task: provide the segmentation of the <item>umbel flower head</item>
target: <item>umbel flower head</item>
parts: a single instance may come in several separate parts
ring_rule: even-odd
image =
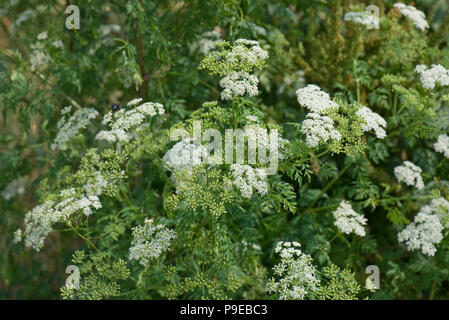
[[[219,40],[221,36],[220,32],[216,30],[212,30],[212,31],[205,32],[203,33],[198,41],[192,43],[189,47],[190,53],[192,54],[196,52],[199,52],[200,54],[207,55],[214,49],[215,49],[215,42]]]
[[[415,217],[413,223],[409,224],[405,229],[398,234],[398,240],[405,243],[408,251],[421,250],[425,255],[433,256],[436,251],[436,246],[443,238],[442,231],[444,226],[449,226],[449,202],[441,197],[437,199],[434,199],[427,205],[423,207]]]
[[[103,130],[98,133],[96,137],[97,140],[105,140],[109,142],[128,142],[130,138],[129,132],[133,129],[135,129],[142,124],[146,117],[152,117],[164,114],[165,110],[163,106],[159,103],[147,102],[139,104],[143,99],[140,98],[129,101],[127,105],[133,108],[129,110],[121,109],[117,111],[111,111],[105,115],[102,124],[107,125],[112,129],[110,130]]]
[[[230,168],[232,173],[233,178],[232,184],[240,190],[242,197],[249,199],[253,194],[254,189],[261,195],[265,195],[268,191],[267,175],[265,170],[257,168],[255,169],[248,165],[232,164]]]
[[[434,145],[435,152],[436,151],[441,153],[447,158],[449,158],[449,136],[444,134],[440,134],[442,135],[439,135],[437,141]]]
[[[133,239],[131,243],[131,247],[129,249],[129,260],[133,259],[138,260],[141,265],[147,266],[150,261],[158,258],[163,252],[167,251],[171,244],[171,242],[176,236],[175,232],[169,229],[164,225],[160,224],[154,225],[152,219],[146,219],[142,226],[137,226],[133,228]]]
[[[362,215],[358,213],[353,210],[351,205],[345,201],[341,201],[339,207],[333,213],[335,220],[334,224],[337,226],[340,231],[346,234],[354,233],[360,236],[365,236],[365,231],[364,227],[367,223],[367,219]]]
[[[431,69],[425,65],[417,65],[414,71],[420,75],[420,80],[424,89],[434,89],[437,83],[443,86],[449,86],[449,70],[445,69],[442,65],[432,65]]]
[[[279,295],[279,300],[301,300],[305,298],[308,293],[316,291],[319,285],[319,280],[315,277],[316,270],[312,263],[312,258],[308,255],[303,253],[300,249],[301,245],[297,242],[285,242],[281,241],[277,243],[275,251],[281,258],[280,263],[274,266],[273,270],[278,279],[271,278],[268,283],[266,288],[267,292],[271,292]]]
[[[236,96],[242,96],[246,94],[250,96],[254,96],[258,94],[258,88],[257,86],[259,82],[258,78],[254,75],[251,75],[246,72],[241,71],[239,72],[234,72],[227,76],[221,79],[220,86],[224,89],[221,94],[221,100],[229,100]]]
[[[361,125],[362,129],[366,132],[367,131],[374,130],[375,134],[376,134],[377,138],[381,139],[385,138],[386,134],[385,129],[384,129],[387,125],[386,120],[378,114],[372,111],[368,107],[362,106],[362,108],[357,111],[356,115],[361,117],[365,123]]]
[[[215,42],[215,50],[209,53],[209,55],[203,59],[200,65],[200,69],[208,69],[211,74],[226,76],[236,72],[242,71],[250,74],[255,71],[263,68],[268,57],[268,53],[260,47],[258,41],[242,39],[238,39],[232,44],[226,41],[219,41]]]
[[[418,166],[409,161],[404,161],[402,165],[394,168],[394,173],[396,177],[399,182],[403,182],[409,186],[414,186],[418,189],[423,189],[424,185],[423,180],[421,176],[422,169]]]
[[[314,85],[308,85],[304,88],[301,88],[296,91],[297,99],[300,105],[308,109],[312,112],[318,114],[327,114],[333,110],[338,110],[339,107],[337,103],[331,100],[330,96],[325,92],[321,90],[318,86]]]
[[[351,21],[357,24],[361,24],[367,27],[368,28],[374,28],[378,29],[379,27],[379,21],[373,18],[375,17],[369,13],[365,12],[349,12],[345,14],[344,19],[346,21]]]
[[[86,128],[91,120],[97,117],[98,113],[95,109],[91,108],[82,108],[75,111],[73,115],[67,118],[66,115],[70,112],[72,107],[68,106],[61,111],[62,117],[57,124],[58,132],[53,144],[51,145],[51,149],[54,150],[56,149],[63,150],[67,149],[67,144],[71,138],[78,134],[80,130]]]
[[[421,11],[412,6],[408,6],[402,3],[395,3],[394,7],[398,9],[403,16],[405,16],[411,20],[417,28],[421,30],[426,30],[424,29],[429,28],[429,26],[425,18],[425,14]]]
[[[88,217],[92,213],[92,209],[100,209],[102,206],[98,196],[92,195],[81,194],[71,187],[70,189],[62,190],[59,196],[60,201],[56,202],[52,200],[48,200],[42,204],[34,208],[25,215],[25,228],[23,232],[20,232],[24,238],[26,247],[31,247],[38,251],[42,248],[45,239],[52,230],[53,225],[60,222],[67,222],[76,212],[81,212]]]
[[[341,139],[341,135],[339,131],[334,128],[334,121],[330,117],[316,113],[312,112],[307,114],[307,118],[302,123],[301,128],[301,132],[306,135],[306,143],[311,147],[316,147],[331,140],[339,141]]]

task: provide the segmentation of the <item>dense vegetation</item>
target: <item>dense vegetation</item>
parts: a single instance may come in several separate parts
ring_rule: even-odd
[[[138,0],[72,1],[0,0],[0,298],[137,299],[444,299],[449,297],[449,190],[449,5],[447,1],[371,1],[379,10],[378,20],[366,12],[366,2],[354,0],[222,0],[218,1]],[[245,140],[244,155],[254,146],[270,149],[270,160],[277,160],[274,172],[263,170],[269,165],[246,158],[240,163],[223,161],[228,154],[210,154],[204,136],[209,128],[221,131],[220,143],[225,147],[226,129],[241,129]],[[66,20],[76,11],[65,12],[72,3],[80,9],[79,29],[67,27]],[[372,264],[379,268],[380,288],[367,278],[366,268]],[[238,158],[236,149],[229,154]]]

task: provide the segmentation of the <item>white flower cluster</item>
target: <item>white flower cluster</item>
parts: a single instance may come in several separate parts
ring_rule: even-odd
[[[185,187],[184,178],[192,176],[192,168],[208,161],[209,160],[207,149],[203,145],[195,143],[192,138],[185,138],[184,140],[177,143],[169,150],[166,153],[163,158],[163,161],[168,169],[172,172],[172,179],[178,192]]]
[[[246,72],[241,71],[237,72],[234,72],[229,75],[222,78],[220,82],[220,86],[224,89],[221,94],[221,100],[229,100],[236,96],[242,96],[246,93],[250,96],[254,96],[258,94],[258,87],[259,80],[255,75],[251,75]]]
[[[160,115],[164,114],[165,110],[161,104],[157,103],[148,102],[138,105],[143,99],[140,98],[129,101],[127,105],[130,106],[137,106],[132,109],[128,110],[121,109],[117,111],[111,111],[105,115],[102,124],[104,125],[108,124],[111,130],[103,130],[98,133],[96,137],[97,140],[104,140],[110,142],[128,142],[131,136],[128,131],[136,128],[141,125],[147,116],[153,117],[159,114]]]
[[[296,91],[297,99],[300,105],[308,109],[312,112],[318,114],[326,114],[332,110],[338,110],[339,107],[338,104],[331,100],[330,96],[325,92],[321,90],[318,86],[314,85],[307,85],[305,88],[301,88]]]
[[[17,231],[18,236],[20,233],[20,238],[25,237],[25,244],[27,247],[31,247],[38,251],[42,248],[45,239],[52,230],[53,225],[60,222],[67,222],[72,215],[77,212],[82,212],[87,216],[92,213],[92,208],[97,210],[101,208],[101,204],[97,195],[77,195],[76,189],[66,189],[60,192],[61,201],[57,202],[49,200],[34,208],[25,215],[25,227],[24,231]],[[16,241],[19,240],[17,235]]]
[[[408,6],[402,3],[395,3],[394,6],[395,8],[399,9],[400,13],[410,19],[418,29],[423,30],[430,27],[429,26],[425,18],[425,14],[421,11],[412,6]]]
[[[441,153],[447,158],[449,158],[449,136],[444,134],[440,134],[442,135],[439,135],[437,141],[434,145],[435,152],[436,151]]]
[[[72,107],[68,106],[61,111],[62,117],[57,124],[58,132],[53,144],[51,146],[52,151],[56,149],[63,150],[67,150],[67,144],[71,138],[78,134],[80,130],[86,128],[91,120],[97,117],[98,113],[95,109],[91,108],[83,108],[76,110],[74,114],[68,118],[65,116],[70,112]]]
[[[430,202],[430,205],[426,206],[421,209],[422,212],[425,212],[429,214],[433,213],[437,215],[444,226],[448,227],[449,225],[449,203],[445,198],[441,197],[440,198],[434,199]]]
[[[378,114],[372,111],[367,107],[364,106],[356,112],[356,115],[361,117],[366,123],[361,125],[362,128],[365,132],[370,130],[374,130],[375,134],[376,134],[377,138],[382,139],[386,137],[386,133],[384,128],[385,128],[387,124],[384,118],[382,117]]]
[[[273,270],[275,275],[279,276],[279,280],[270,279],[267,285],[267,291],[278,294],[280,300],[302,300],[310,292],[316,291],[319,285],[319,281],[316,277],[316,270],[312,263],[312,258],[308,255],[303,253],[300,249],[301,245],[297,242],[285,242],[279,241],[276,247],[275,252],[279,254],[281,258],[281,262],[274,267]]]
[[[235,40],[235,44],[236,44],[230,52],[226,54],[225,58],[228,63],[233,64],[243,63],[255,66],[259,65],[265,61],[268,57],[268,53],[260,47],[258,41],[242,39]]]
[[[351,205],[345,201],[341,201],[339,207],[333,213],[335,220],[334,224],[337,226],[340,231],[346,234],[354,233],[360,236],[365,236],[365,231],[364,227],[367,223],[367,219],[363,215],[358,213],[353,210]]]
[[[268,57],[268,53],[262,49],[257,41],[242,39],[235,40],[236,45],[224,57],[225,61],[230,65],[235,65],[237,68],[240,64],[244,64],[251,69],[261,65]],[[246,93],[250,96],[254,96],[258,94],[258,90],[257,86],[259,82],[258,78],[256,76],[243,71],[232,71],[220,80],[220,86],[224,89],[221,95],[222,100],[229,100],[236,96],[242,96]]]
[[[405,243],[408,251],[421,250],[423,254],[433,256],[436,251],[436,246],[443,238],[442,232],[443,228],[442,221],[447,220],[449,213],[449,202],[442,198],[432,200],[430,204],[423,207],[415,217],[413,223],[410,224],[398,234],[398,240]]]
[[[16,179],[11,182],[1,191],[0,195],[7,201],[13,198],[18,195],[23,195],[25,192],[25,178],[18,178],[20,179]]]
[[[399,182],[403,182],[409,186],[414,186],[418,189],[423,189],[424,185],[423,180],[421,176],[422,169],[418,166],[409,161],[404,161],[402,165],[394,168],[394,173],[396,177]]]
[[[93,172],[93,176],[84,184],[83,189],[84,190],[86,194],[91,195],[100,196],[103,192],[103,190],[109,186],[111,186],[113,182],[112,181],[108,181],[105,177],[99,170]],[[121,171],[121,176],[118,178],[125,178],[125,170]]]
[[[326,114],[339,108],[338,104],[331,100],[330,96],[315,85],[308,85],[305,87],[297,90],[296,93],[299,104],[311,111],[307,115],[307,119],[302,122],[301,132],[306,135],[306,144],[312,147],[317,147],[320,143],[324,143],[333,140],[339,141],[342,136],[334,127],[334,121],[328,116]]]
[[[346,21],[351,21],[357,24],[361,24],[367,26],[367,28],[374,28],[378,29],[379,27],[379,22],[376,18],[375,20],[373,15],[366,12],[349,12],[345,14],[344,19]]]
[[[268,191],[267,175],[265,170],[257,168],[255,169],[248,165],[232,164],[230,168],[234,179],[231,183],[235,186],[240,190],[242,197],[249,199],[253,194],[253,190],[255,190],[261,195],[265,195]]]
[[[51,63],[51,58],[46,49],[44,41],[48,39],[48,33],[49,32],[45,31],[37,35],[37,42],[31,45],[30,62],[32,71],[39,71],[47,67]],[[57,41],[48,42],[50,47],[59,48],[63,47],[63,42],[59,40]]]
[[[317,147],[320,143],[324,143],[330,140],[335,140],[339,141],[341,139],[341,135],[339,131],[334,128],[334,121],[330,117],[316,113],[312,112],[307,114],[307,119],[302,122],[301,132],[306,135],[306,143],[311,147]]]
[[[221,36],[220,32],[216,30],[214,30],[203,33],[200,40],[192,43],[189,47],[190,53],[192,54],[196,52],[199,52],[200,54],[207,55],[214,49],[215,49],[215,42],[219,40]]]
[[[420,80],[424,89],[434,89],[437,83],[443,86],[449,86],[449,70],[444,68],[442,65],[432,65],[431,69],[425,65],[418,65],[414,68],[416,73],[420,74]]]
[[[154,225],[152,219],[146,219],[142,226],[137,226],[133,228],[133,239],[131,243],[131,247],[129,249],[129,260],[133,259],[138,260],[141,265],[147,266],[151,259],[156,259],[165,251],[167,251],[171,244],[172,239],[176,238],[175,232],[160,224]]]

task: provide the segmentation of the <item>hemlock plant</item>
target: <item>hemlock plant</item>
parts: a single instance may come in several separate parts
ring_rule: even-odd
[[[363,2],[348,0],[324,1],[194,1],[79,1],[80,29],[67,29],[66,1],[33,1],[5,0],[0,7],[0,251],[0,298],[138,299],[448,299],[449,269],[449,95],[448,4],[444,1],[403,1],[373,1],[379,10],[379,19],[367,13]],[[379,268],[380,289],[365,270],[373,265]]]

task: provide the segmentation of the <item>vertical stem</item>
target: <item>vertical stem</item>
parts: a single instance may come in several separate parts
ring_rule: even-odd
[[[347,171],[352,164],[353,163],[349,162],[348,163],[339,173],[331,182],[326,185],[326,186],[314,200],[307,208],[305,211],[307,211],[310,209],[314,207],[317,202],[326,191],[330,189],[335,182]]]
[[[137,18],[135,31],[136,35],[136,46],[138,57],[138,62],[140,70],[140,74],[142,79],[142,82],[139,89],[140,97],[145,101],[147,97],[147,91],[149,76],[147,75],[144,57],[143,50],[142,34],[140,30],[140,19],[138,19]]]

